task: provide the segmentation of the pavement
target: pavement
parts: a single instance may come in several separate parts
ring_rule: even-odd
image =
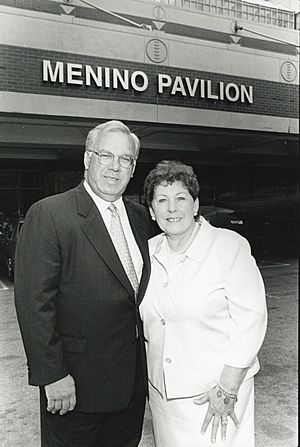
[[[269,320],[267,334],[262,348],[259,355],[261,369],[256,377],[255,398],[255,419],[256,447],[298,447],[297,404],[297,353],[298,341],[297,337],[298,293],[298,263],[297,259],[267,258],[258,261],[266,285]],[[13,299],[13,284],[1,276],[0,271],[0,434],[0,447],[39,447],[39,429],[38,392],[36,388],[27,385],[27,373],[26,362],[16,318]],[[147,406],[146,411],[143,434],[139,447],[154,447],[151,423],[151,417]]]

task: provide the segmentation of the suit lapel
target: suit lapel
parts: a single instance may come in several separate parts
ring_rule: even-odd
[[[131,227],[136,241],[140,250],[143,260],[144,265],[143,268],[138,292],[137,301],[138,305],[142,300],[149,280],[150,274],[150,260],[149,256],[147,235],[143,231],[145,224],[144,220],[140,216],[135,209],[133,209],[129,201],[124,198],[124,202]]]
[[[103,260],[132,297],[134,300],[134,292],[124,269],[121,263],[110,237],[104,222],[98,209],[94,202],[85,189],[82,182],[76,189],[77,202],[78,210],[78,214],[86,217],[81,226],[83,231]]]

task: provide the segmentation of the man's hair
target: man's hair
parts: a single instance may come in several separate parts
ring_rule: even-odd
[[[154,195],[154,191],[156,187],[162,184],[172,184],[177,181],[181,182],[187,189],[195,201],[198,197],[200,189],[198,181],[192,167],[188,165],[186,165],[179,161],[165,160],[159,162],[154,169],[152,169],[146,178],[144,184],[144,196],[148,206],[150,206]]]
[[[93,150],[97,149],[96,145],[101,139],[104,135],[111,133],[115,133],[119,132],[129,136],[132,143],[132,146],[134,150],[135,156],[137,158],[139,154],[140,144],[139,138],[133,133],[130,130],[125,124],[120,121],[112,120],[101,124],[90,130],[87,136],[85,146],[85,151]]]

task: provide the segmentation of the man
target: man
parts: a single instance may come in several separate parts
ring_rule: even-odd
[[[141,435],[146,393],[146,371],[144,345],[138,307],[143,297],[150,273],[150,264],[146,240],[151,236],[151,226],[146,210],[143,206],[121,197],[134,173],[139,150],[139,139],[120,121],[111,121],[100,125],[90,131],[87,138],[84,157],[85,179],[79,186],[64,193],[46,198],[32,205],[27,214],[20,236],[16,254],[15,285],[15,299],[18,318],[28,362],[29,384],[40,386],[42,447],[129,447],[138,445]]]

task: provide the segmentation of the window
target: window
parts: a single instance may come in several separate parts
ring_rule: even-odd
[[[295,13],[269,7],[264,4],[264,6],[252,3],[251,0],[247,1],[239,0],[152,0],[152,2],[174,7],[188,9],[196,12],[222,16],[245,20],[269,25],[278,26],[291,29],[294,29],[295,25]]]
[[[248,20],[248,4],[244,3],[242,5],[242,18],[246,20]]]
[[[272,10],[272,19],[271,24],[276,26],[278,22],[277,19],[277,10]]]
[[[248,19],[252,21],[254,20],[254,7],[249,5],[248,6]]]
[[[210,0],[204,0],[204,12],[210,12]]]
[[[229,0],[224,0],[224,4],[223,2],[224,8],[223,6],[224,15],[228,16],[229,14]]]
[[[230,0],[230,16],[232,17],[236,17],[236,2],[232,0]]]
[[[267,24],[271,24],[271,10],[267,9],[266,10],[266,22]]]
[[[242,16],[242,3],[241,1],[237,1],[236,4],[236,16],[237,18],[241,18]]]

